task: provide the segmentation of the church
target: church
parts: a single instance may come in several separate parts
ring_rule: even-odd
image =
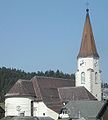
[[[76,86],[83,86],[91,93],[100,101],[101,101],[101,71],[99,67],[99,55],[96,48],[96,44],[95,43],[93,34],[91,25],[90,20],[89,14],[89,10],[87,8],[86,13],[87,11],[86,18],[86,19],[83,32],[81,45],[79,53],[77,57],[77,64],[76,81]]]
[[[39,76],[35,76],[30,80],[21,80],[23,79],[18,80],[5,96],[5,116],[30,116],[45,117],[49,117],[56,120],[60,117],[61,109],[63,107],[70,101],[88,101],[101,102],[102,98],[101,94],[101,71],[99,65],[99,55],[97,51],[90,20],[89,11],[89,9],[86,9],[86,17],[83,32],[81,44],[79,52],[79,54],[75,56],[77,56],[77,70],[75,76],[75,80],[58,78],[48,77]],[[64,114],[64,117],[66,117],[67,114]]]

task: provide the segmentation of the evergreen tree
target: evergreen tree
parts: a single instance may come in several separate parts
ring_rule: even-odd
[[[8,93],[8,91],[15,83],[18,79],[24,79],[29,80],[35,76],[41,76],[52,77],[63,78],[67,79],[71,79],[75,78],[74,74],[66,74],[65,72],[65,74],[61,71],[57,70],[56,72],[52,70],[49,70],[48,72],[48,70],[44,72],[41,71],[33,72],[30,73],[30,72],[27,73],[21,70],[18,70],[14,68],[9,68],[3,67],[1,68],[0,69],[0,100],[2,101],[4,100],[4,96],[7,91]]]

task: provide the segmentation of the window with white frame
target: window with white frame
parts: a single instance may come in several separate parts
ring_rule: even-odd
[[[85,72],[82,72],[81,75],[81,84],[85,84]]]
[[[95,82],[97,85],[98,81],[98,73],[96,71],[95,76]]]

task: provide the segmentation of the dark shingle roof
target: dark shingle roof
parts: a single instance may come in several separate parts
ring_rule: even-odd
[[[80,113],[80,117],[83,117],[89,119],[87,120],[91,120],[95,118],[96,118],[99,112],[102,108],[105,103],[106,102],[100,101],[70,101],[70,102],[66,104],[65,108],[67,109],[70,116],[70,118],[78,118]]]
[[[74,80],[68,79],[57,78],[49,77],[36,76],[29,80],[18,80],[15,84],[6,95],[6,97],[23,96],[31,96],[35,98],[35,101],[43,101],[46,105],[49,108],[59,113],[60,112],[60,108],[64,105],[61,103],[66,102],[72,100],[96,100],[96,98],[89,92],[83,87],[74,87],[75,85]]]
[[[65,101],[79,100],[98,100],[84,87],[66,87],[62,88],[58,88],[59,94],[61,99]]]
[[[56,78],[50,77],[36,76],[34,77],[30,80],[18,80],[15,84],[6,95],[6,97],[21,96],[30,96],[35,97],[35,100],[38,101],[43,101],[47,106],[48,107],[57,112],[59,112],[60,109],[62,105],[61,99],[59,97],[58,89],[56,88],[61,87],[68,87],[75,86],[74,80],[68,79]]]
[[[8,117],[4,117],[1,119],[0,120],[11,120],[13,118],[10,116],[6,116]]]
[[[26,116],[22,117],[20,116],[15,117],[11,117],[7,116],[9,117],[5,117],[0,120],[54,120],[52,118],[48,117],[36,117]]]
[[[33,96],[31,97],[35,96],[35,94],[32,83],[30,80],[25,80],[19,79],[10,90],[5,96],[6,97],[19,96]]]
[[[59,99],[58,91],[57,88],[62,87],[68,87],[75,86],[74,81],[75,80],[67,79],[58,78],[48,77],[42,77],[36,76],[31,79],[31,80],[33,84],[36,96],[38,99],[36,100],[42,100],[47,103],[48,101],[48,103],[51,102],[57,102]]]
[[[35,77],[31,79],[33,80],[31,80],[33,84],[36,96],[36,100],[39,101],[41,100],[44,101],[44,102],[47,106],[48,107],[53,110],[57,112],[59,112],[60,108],[62,107],[62,103],[60,98],[59,96],[58,89],[56,88],[61,87],[66,87],[75,86],[74,80],[68,79],[56,78],[50,77],[35,76]]]

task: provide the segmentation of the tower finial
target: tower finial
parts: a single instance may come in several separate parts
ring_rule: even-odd
[[[87,7],[86,11],[87,13],[86,14],[86,18],[84,26],[84,28],[83,32],[81,45],[79,53],[77,58],[79,58],[84,57],[82,58],[87,57],[91,57],[91,56],[95,58],[99,58],[99,55],[98,55],[95,43],[93,34],[92,29],[92,28],[89,15],[89,10]],[[87,4],[88,6],[88,3]]]
[[[86,3],[87,9],[86,7],[86,12],[89,13],[89,7],[88,9],[89,3],[89,2]]]
[[[89,13],[89,9],[87,7],[86,12]]]

